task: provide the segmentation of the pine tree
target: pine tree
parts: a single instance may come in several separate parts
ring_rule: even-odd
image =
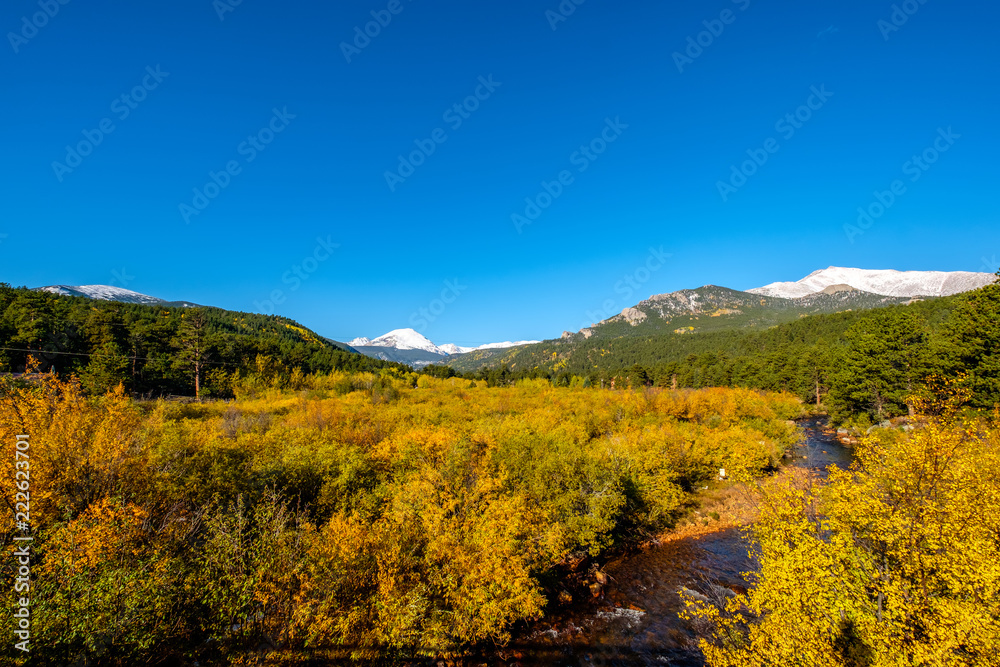
[[[184,314],[174,346],[180,351],[177,360],[179,365],[193,374],[196,399],[201,399],[201,379],[206,365],[210,357],[210,349],[213,342],[209,333],[207,315],[203,309],[195,309]]]
[[[966,381],[973,391],[972,405],[989,408],[1000,401],[1000,281],[964,296],[948,321],[940,352],[950,374],[967,373]]]
[[[898,310],[875,311],[851,327],[846,334],[847,345],[841,356],[834,397],[841,407],[852,413],[867,412],[881,420],[899,413],[905,408],[912,412],[908,399],[918,388],[927,375],[929,368],[927,339],[921,320],[911,313]]]

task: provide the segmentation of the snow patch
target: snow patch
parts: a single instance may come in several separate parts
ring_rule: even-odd
[[[450,355],[457,354],[462,354],[473,351],[477,348],[471,347],[463,347],[453,344],[450,343],[439,346],[439,349]]]
[[[505,342],[485,344],[473,349],[475,350],[498,349],[504,349],[517,346],[536,344],[542,341],[532,340],[526,340],[528,341]]]
[[[77,286],[56,285],[37,288],[37,290],[65,296],[80,296],[100,300],[152,305],[166,303],[165,300],[122,288],[104,285],[91,285]]]
[[[933,297],[948,296],[980,288],[992,283],[997,278],[993,274],[972,272],[872,270],[838,267],[831,267],[811,273],[797,282],[778,282],[758,288],[751,289],[746,292],[767,296],[794,299],[821,292],[833,286],[849,286],[859,290],[890,297],[913,297],[924,296]]]

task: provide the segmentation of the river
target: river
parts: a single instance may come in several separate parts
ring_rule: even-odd
[[[513,645],[501,654],[502,662],[547,665],[649,665],[685,667],[699,667],[704,664],[697,646],[697,630],[677,616],[683,605],[677,590],[683,587],[716,597],[727,595],[729,591],[744,592],[746,584],[742,573],[753,570],[742,530],[722,520],[715,529],[707,516],[693,525],[693,529],[666,536],[656,544],[607,563],[603,570],[608,580],[598,599],[578,601],[525,631]],[[851,451],[839,444],[824,418],[811,418],[798,422],[804,436],[792,453],[795,465],[808,468],[823,476],[830,465],[846,467],[851,463]],[[740,505],[736,492],[729,496],[716,496],[712,499],[724,512],[729,503]]]

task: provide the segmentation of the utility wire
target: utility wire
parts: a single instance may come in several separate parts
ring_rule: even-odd
[[[93,358],[99,358],[103,357],[110,358],[115,355],[105,355],[85,353],[81,353],[50,351],[0,347],[0,351],[24,352],[39,357],[51,355],[60,355],[77,356]],[[149,358],[145,357],[134,357],[126,355],[122,355],[126,360],[161,361],[170,357]],[[237,364],[225,362],[202,361],[203,365],[213,365],[241,367],[246,364]]]

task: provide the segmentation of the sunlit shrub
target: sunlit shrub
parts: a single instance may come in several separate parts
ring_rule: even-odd
[[[302,376],[286,372],[262,356],[255,373],[232,378],[235,402],[134,404],[119,390],[99,399],[86,399],[76,385],[51,379],[37,385],[5,383],[0,390],[0,442],[26,430],[32,436],[32,500],[46,576],[65,588],[40,588],[39,608],[54,609],[69,604],[81,620],[62,637],[64,617],[40,615],[40,634],[91,659],[103,649],[83,637],[89,631],[102,643],[108,635],[91,625],[121,611],[137,630],[115,630],[113,642],[133,642],[133,652],[99,654],[109,664],[138,664],[157,655],[215,658],[265,644],[284,649],[348,646],[361,658],[383,653],[437,655],[480,641],[505,641],[513,623],[540,615],[546,601],[542,583],[559,564],[584,553],[598,556],[615,546],[671,526],[694,487],[724,467],[738,476],[754,476],[773,464],[796,434],[783,420],[802,409],[794,397],[743,390],[603,390],[528,379],[500,389],[454,377],[438,378],[395,372]],[[84,566],[76,547],[117,531],[116,536]],[[90,584],[105,587],[92,599],[79,594]],[[12,455],[0,467],[13,479]],[[0,584],[12,583],[8,567]]]

